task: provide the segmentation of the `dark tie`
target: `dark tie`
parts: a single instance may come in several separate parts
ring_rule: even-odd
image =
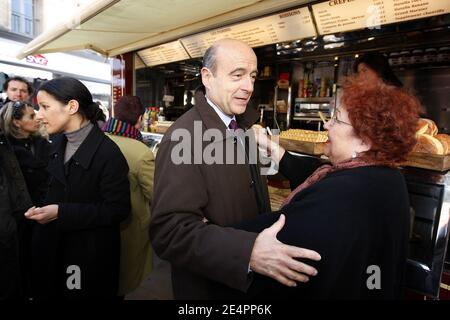
[[[236,121],[233,119],[232,119],[228,127],[234,131],[237,129],[238,129],[238,125]]]

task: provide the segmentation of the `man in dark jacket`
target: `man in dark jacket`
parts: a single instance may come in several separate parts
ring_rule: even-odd
[[[7,79],[3,86],[3,91],[7,93],[7,97],[5,101],[5,104],[10,101],[16,101],[29,102],[31,96],[33,92],[33,89],[31,85],[28,81],[21,77],[16,76],[11,78]]]
[[[158,255],[172,264],[172,276],[175,299],[214,299],[230,297],[226,287],[244,292],[248,289],[254,271],[269,276],[286,285],[295,286],[297,281],[307,281],[307,275],[314,275],[317,271],[293,258],[304,258],[317,260],[321,257],[315,252],[282,244],[276,238],[276,233],[284,226],[281,220],[260,234],[227,228],[240,221],[270,210],[267,187],[260,174],[257,165],[250,163],[248,158],[242,163],[233,160],[230,165],[228,160],[239,158],[239,152],[248,156],[244,141],[237,136],[239,127],[245,130],[258,120],[258,112],[246,106],[252,94],[257,71],[257,60],[252,48],[239,41],[227,39],[218,42],[205,52],[202,79],[207,95],[198,92],[195,98],[196,104],[173,125],[165,135],[159,149],[156,161],[154,196],[150,234],[154,248]],[[224,156],[212,163],[203,156],[212,148]],[[189,148],[180,152],[180,137],[187,133]],[[209,130],[211,137],[203,141],[203,130]],[[179,154],[181,159],[176,159]]]
[[[22,293],[21,288],[19,252],[19,244],[17,230],[17,220],[22,218],[22,215],[32,204],[27,188],[18,163],[13,152],[9,146],[2,132],[0,132],[0,300],[20,297]]]

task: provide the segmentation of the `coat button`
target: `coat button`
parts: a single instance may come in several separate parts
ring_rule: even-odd
[[[253,187],[255,183],[256,182],[252,180],[250,183],[250,188],[254,188]]]

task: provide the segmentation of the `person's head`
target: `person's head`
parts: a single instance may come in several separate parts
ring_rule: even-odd
[[[145,111],[145,109],[138,96],[122,96],[117,102],[114,106],[114,117],[119,120],[134,125],[137,129],[141,126],[142,116]]]
[[[39,135],[40,123],[36,118],[34,108],[29,104],[19,101],[14,102],[12,101],[7,103],[6,103],[0,111],[0,121],[2,130],[6,135],[11,136],[18,139],[23,138],[27,138],[33,135]]]
[[[207,50],[203,58],[203,67],[201,71],[202,77],[202,82],[206,90],[207,97],[227,115],[236,115],[244,113],[254,88],[254,84],[257,74],[257,59],[253,50],[246,44],[238,40],[226,39],[218,41]]]
[[[386,84],[398,87],[402,87],[403,86],[400,80],[396,77],[391,68],[389,64],[388,60],[384,55],[377,53],[369,53],[361,56],[356,59],[354,66],[354,72],[359,74],[365,78],[369,82],[376,82],[381,80]]]
[[[12,77],[5,82],[3,86],[3,91],[7,93],[7,98],[11,101],[18,101],[29,102],[30,97],[33,92],[32,86],[24,78],[20,77]]]
[[[325,154],[329,156],[332,163],[335,164],[356,157],[375,163],[394,165],[404,161],[416,142],[415,134],[419,115],[422,109],[421,105],[417,98],[400,88],[379,83],[368,85],[358,76],[354,76],[347,79],[343,88],[343,93],[340,106],[335,112],[333,119],[326,123],[324,127],[328,130],[329,140],[326,145]]]
[[[89,121],[95,124],[100,120],[104,120],[105,116],[97,104],[93,100],[91,94],[84,84],[76,79],[68,77],[61,77],[46,82],[38,89],[37,98],[39,106],[39,110],[37,117],[45,126],[49,134],[53,134],[63,132],[70,132],[75,131],[81,128],[83,124]]]

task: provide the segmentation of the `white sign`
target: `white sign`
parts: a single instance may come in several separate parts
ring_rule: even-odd
[[[320,3],[312,6],[318,29],[319,34],[327,34],[366,28],[374,28],[386,24],[400,22],[445,14],[450,12],[450,0],[333,0]]]
[[[181,39],[181,41],[191,57],[191,58],[202,57],[207,49],[215,42],[220,39],[229,38],[240,40],[246,43],[252,47],[258,47],[278,42],[282,42],[316,36],[315,30],[308,7],[304,7],[277,14],[243,23],[230,26],[187,37]]]
[[[182,60],[186,60],[190,58],[188,54],[179,41],[175,41],[140,51],[138,53],[140,57],[147,66],[152,66],[169,63]]]
[[[29,55],[26,57],[26,61],[30,63],[33,63],[43,65],[47,65],[48,61],[48,59],[44,56],[40,54],[36,55]]]

